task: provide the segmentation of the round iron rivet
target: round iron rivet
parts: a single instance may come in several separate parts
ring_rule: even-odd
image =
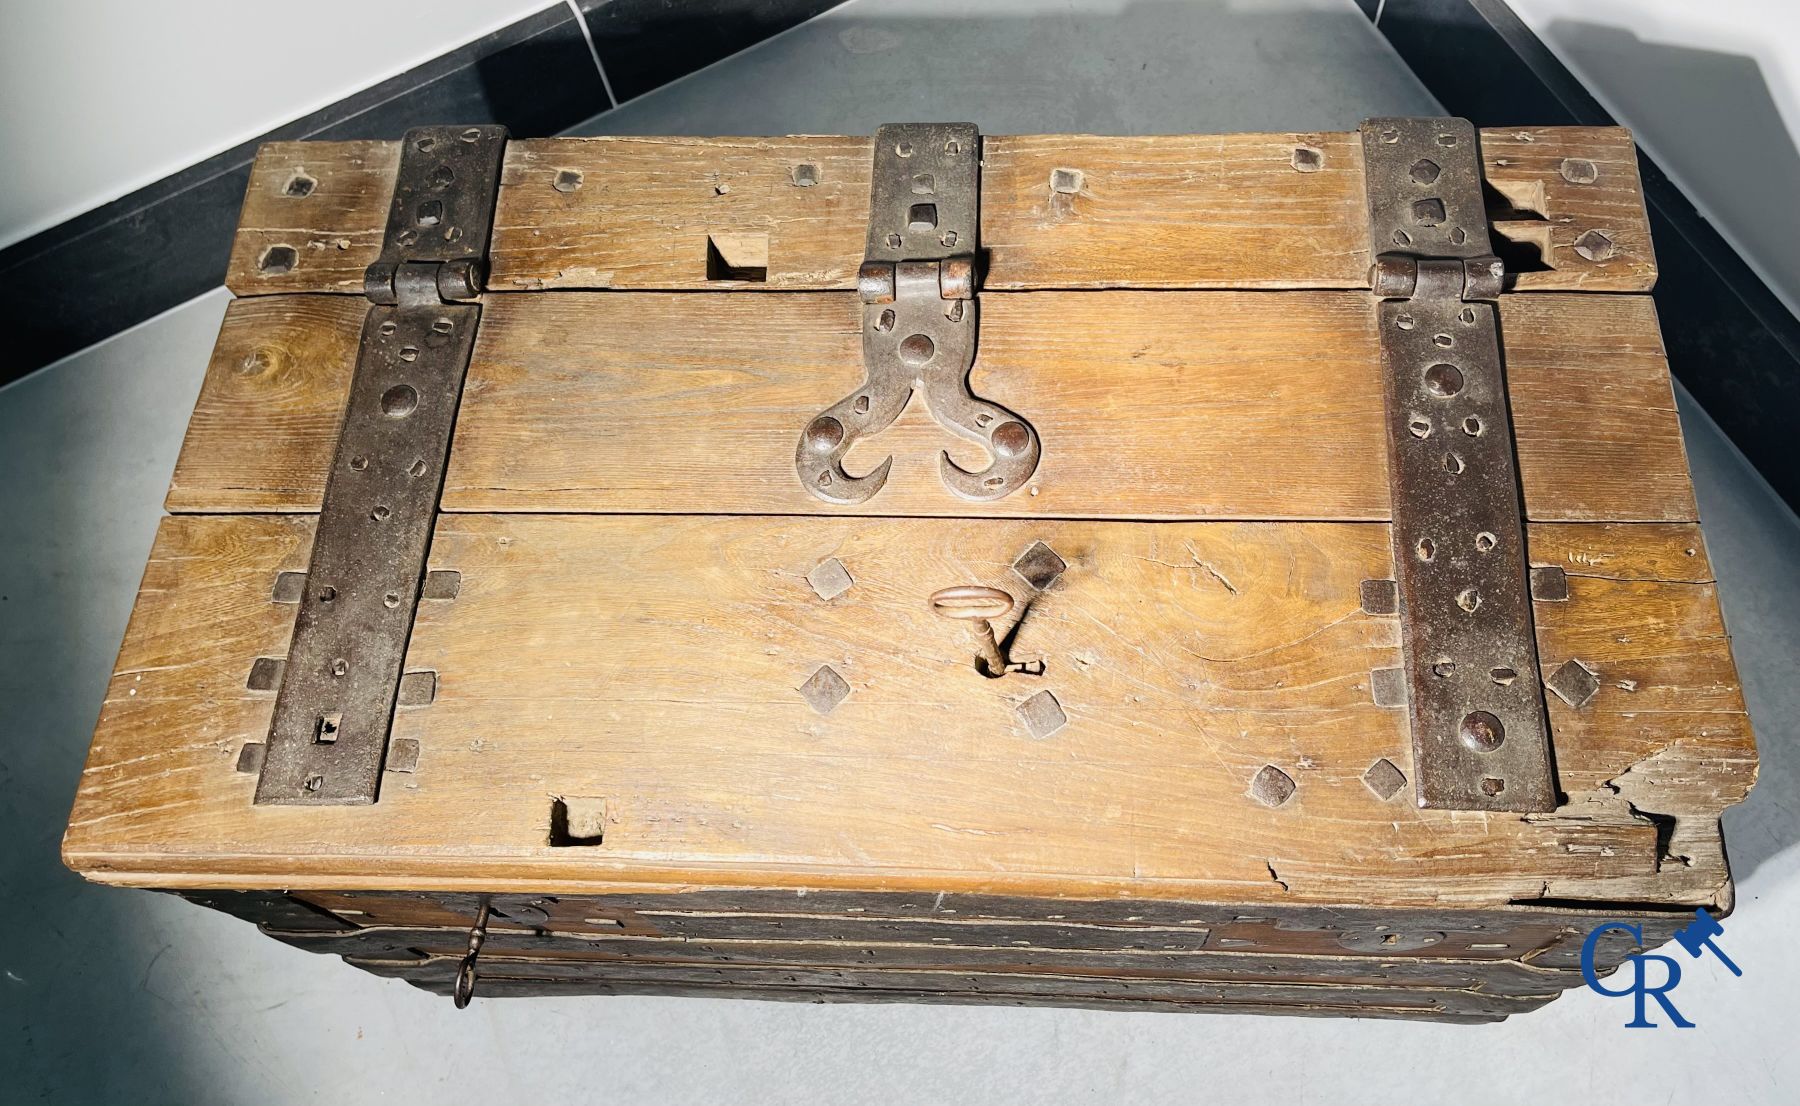
[[[331,671],[334,677],[341,677],[347,674],[349,665],[344,658],[335,658],[331,666]]]
[[[995,453],[1002,457],[1010,458],[1017,457],[1026,452],[1030,445],[1031,436],[1025,425],[1017,421],[1008,421],[995,428],[990,437],[990,442]]]
[[[821,416],[813,421],[807,428],[804,437],[807,448],[820,453],[828,452],[836,448],[844,439],[844,430],[842,424],[835,418],[828,416]]]
[[[914,334],[900,341],[898,352],[899,359],[908,365],[921,366],[930,361],[935,354],[935,346],[931,339],[923,334]]]
[[[1478,752],[1490,752],[1500,747],[1504,740],[1504,727],[1498,718],[1489,712],[1477,710],[1466,715],[1460,724],[1459,735],[1466,747]]]
[[[1440,363],[1429,366],[1424,375],[1427,390],[1437,397],[1450,397],[1461,391],[1464,383],[1463,374],[1455,367],[1449,364]]]
[[[357,455],[350,458],[349,465],[353,470],[360,471],[364,470],[368,467],[369,461],[367,457],[363,455]]]
[[[393,418],[402,418],[408,416],[416,409],[418,400],[417,392],[410,385],[400,384],[390,388],[381,398],[381,408],[384,414]]]
[[[1504,780],[1494,777],[1485,777],[1481,783],[1481,790],[1490,797],[1497,796],[1504,791]]]
[[[1575,184],[1592,184],[1598,179],[1598,168],[1592,160],[1579,158],[1564,158],[1560,164],[1559,169],[1560,174],[1565,180]]]

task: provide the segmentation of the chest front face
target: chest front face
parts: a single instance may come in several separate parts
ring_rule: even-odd
[[[437,990],[450,987],[462,929],[491,918],[498,991],[696,989],[1209,1004],[1494,1018],[1569,986],[1568,944],[1589,906],[1729,907],[1718,814],[1747,791],[1756,759],[1703,547],[1649,287],[1655,274],[1630,137],[1612,128],[1477,132],[1455,120],[1379,120],[1357,133],[1143,138],[982,136],[966,124],[886,128],[871,138],[512,140],[480,128],[411,134],[404,143],[275,143],[258,156],[233,257],[230,307],[191,426],[64,845],[69,864],[96,880],[203,893],[289,892],[245,909],[298,942],[362,956]],[[893,972],[999,971],[1014,983],[903,982],[841,957],[874,932]],[[672,963],[668,946],[697,936],[741,943],[725,983]],[[1171,972],[1162,991],[1094,983],[1130,968]],[[1269,962],[1146,965],[1149,950]],[[758,974],[779,961],[826,973],[788,982]],[[387,949],[370,926],[431,931]],[[1338,1001],[1281,987],[1344,988]]]

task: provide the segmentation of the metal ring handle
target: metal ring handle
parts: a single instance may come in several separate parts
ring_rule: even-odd
[[[485,938],[485,933],[490,914],[490,903],[483,897],[474,923],[469,931],[467,951],[459,966],[452,993],[454,1005],[459,1010],[467,1007],[474,996],[476,980],[476,962]]]
[[[1014,599],[1010,594],[1000,589],[976,585],[962,585],[943,589],[930,596],[930,603],[934,612],[943,617],[960,620],[983,621],[1005,617],[1013,609]]]

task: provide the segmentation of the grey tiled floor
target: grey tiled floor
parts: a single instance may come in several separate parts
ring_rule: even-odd
[[[0,827],[0,1100],[89,1102],[648,1101],[1332,1101],[1791,1101],[1800,1070],[1787,1013],[1798,972],[1783,937],[1800,904],[1800,813],[1794,808],[1800,643],[1800,526],[1691,404],[1683,408],[1702,511],[1765,763],[1760,789],[1727,819],[1741,893],[1724,944],[1747,973],[1742,980],[1696,963],[1679,995],[1698,1030],[1624,1031],[1621,1005],[1581,991],[1500,1026],[1468,1027],[1300,1019],[905,1006],[843,1007],[643,998],[478,1002],[469,1010],[256,936],[247,925],[162,896],[87,886],[59,867],[57,841],[225,297],[216,292],[0,392]],[[1435,106],[1344,0],[983,4],[863,0],[591,123],[591,133],[858,133],[903,118],[974,119],[989,132],[1133,133],[1352,128],[1363,115],[1435,111]]]

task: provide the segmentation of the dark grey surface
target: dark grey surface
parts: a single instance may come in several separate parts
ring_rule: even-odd
[[[501,123],[519,137],[543,137],[608,107],[610,103],[574,13],[564,4],[549,4],[545,9],[426,63],[0,251],[0,326],[10,342],[0,365],[0,385],[222,284],[252,159],[263,141],[392,138],[417,125]]]
[[[579,0],[596,53],[618,102],[625,102],[764,40],[839,4],[843,0]]]
[[[59,866],[56,845],[160,510],[160,502],[225,300],[218,292],[0,392],[0,820],[10,843],[0,863],[0,1074],[8,1101],[183,1103],[598,1101],[631,1102],[1368,1102],[1790,1102],[1800,1071],[1788,1013],[1797,976],[1785,934],[1800,905],[1795,723],[1800,711],[1800,526],[1691,404],[1683,411],[1709,543],[1765,763],[1759,791],[1727,818],[1741,902],[1720,941],[1747,974],[1692,962],[1677,997],[1697,1030],[1623,1030],[1628,1003],[1579,991],[1502,1025],[1471,1027],[1228,1016],[906,1006],[866,1007],[640,998],[475,1002],[470,1010],[263,938],[241,923],[163,896],[87,886]],[[1125,133],[1350,128],[1363,116],[1435,110],[1347,0],[1262,4],[938,3],[860,0],[594,122],[587,129],[658,133],[859,133],[896,118],[975,119],[987,133],[1075,131]]]

